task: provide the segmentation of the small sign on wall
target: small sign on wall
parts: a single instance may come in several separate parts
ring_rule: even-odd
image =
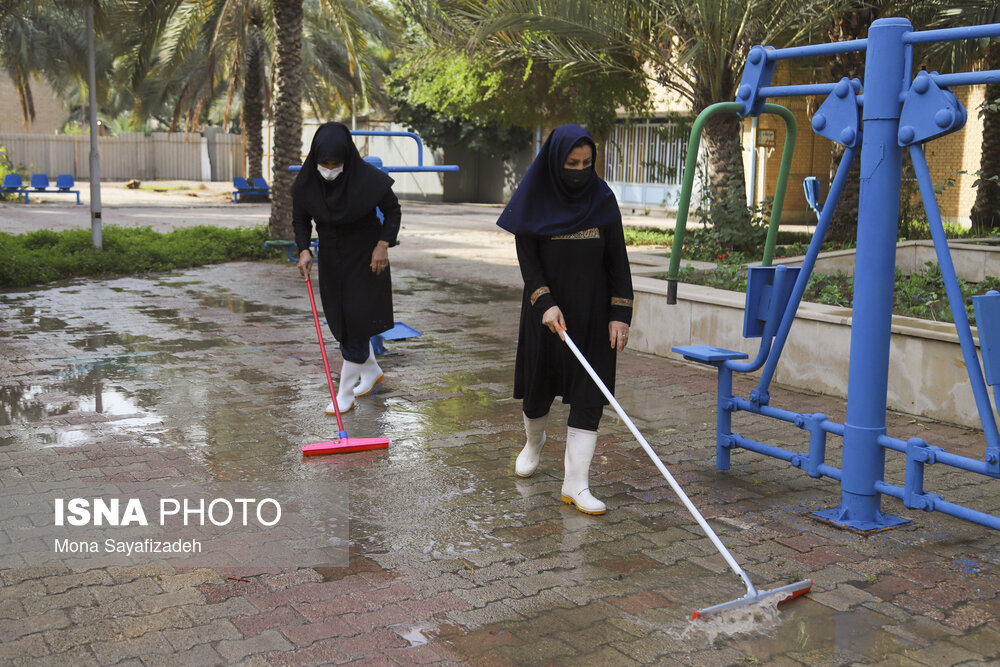
[[[775,146],[775,131],[766,129],[757,129],[756,146],[770,148]]]

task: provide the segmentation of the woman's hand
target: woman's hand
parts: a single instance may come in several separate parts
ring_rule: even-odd
[[[308,250],[304,250],[300,252],[297,268],[304,279],[308,279],[310,275],[313,258],[311,252]]]
[[[380,275],[389,265],[388,258],[388,242],[379,240],[373,251],[371,261],[370,268],[376,275]]]
[[[542,324],[558,335],[562,331],[566,329],[565,321],[562,313],[558,306],[553,306],[546,310],[542,317]]]
[[[609,330],[610,346],[620,352],[625,348],[628,342],[629,332],[629,325],[619,321],[611,321],[609,324]]]

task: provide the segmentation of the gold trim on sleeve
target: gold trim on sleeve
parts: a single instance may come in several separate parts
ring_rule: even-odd
[[[633,304],[633,299],[630,299],[618,297],[611,297],[611,306],[622,306],[632,308]]]
[[[538,298],[545,294],[550,294],[550,289],[546,286],[544,286],[539,288],[533,292],[530,298],[530,302],[532,306],[534,306]]]

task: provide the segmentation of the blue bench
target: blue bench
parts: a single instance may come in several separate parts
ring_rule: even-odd
[[[50,189],[50,181],[47,174],[32,174],[30,180],[30,187],[24,187],[20,176],[16,174],[6,174],[3,189],[7,192],[13,192],[18,191],[24,195],[24,203],[29,203],[29,197],[31,193],[45,193],[58,194],[62,193],[75,194],[77,205],[81,205],[80,191],[72,189],[75,184],[74,177],[69,174],[61,174],[57,176],[55,189]]]
[[[4,176],[2,187],[2,192],[9,194],[18,194],[23,195],[25,204],[28,202],[28,195],[26,189],[24,189],[22,177],[16,173],[9,173]]]
[[[72,194],[76,194],[76,204],[81,206],[80,191],[73,189],[75,185],[75,181],[73,175],[69,174],[58,174],[56,180],[56,191],[59,192]]]
[[[258,177],[253,180],[253,186],[243,177],[234,177],[233,182],[235,190],[233,190],[233,202],[238,203],[240,196],[261,196],[268,197],[270,194],[270,188],[265,179]]]

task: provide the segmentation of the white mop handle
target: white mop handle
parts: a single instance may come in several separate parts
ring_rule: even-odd
[[[735,573],[743,580],[747,588],[748,595],[757,595],[756,590],[749,577],[739,565],[711,527],[707,522],[633,423],[604,383],[587,361],[565,330],[563,330],[560,335],[625,423],[692,515]]]

